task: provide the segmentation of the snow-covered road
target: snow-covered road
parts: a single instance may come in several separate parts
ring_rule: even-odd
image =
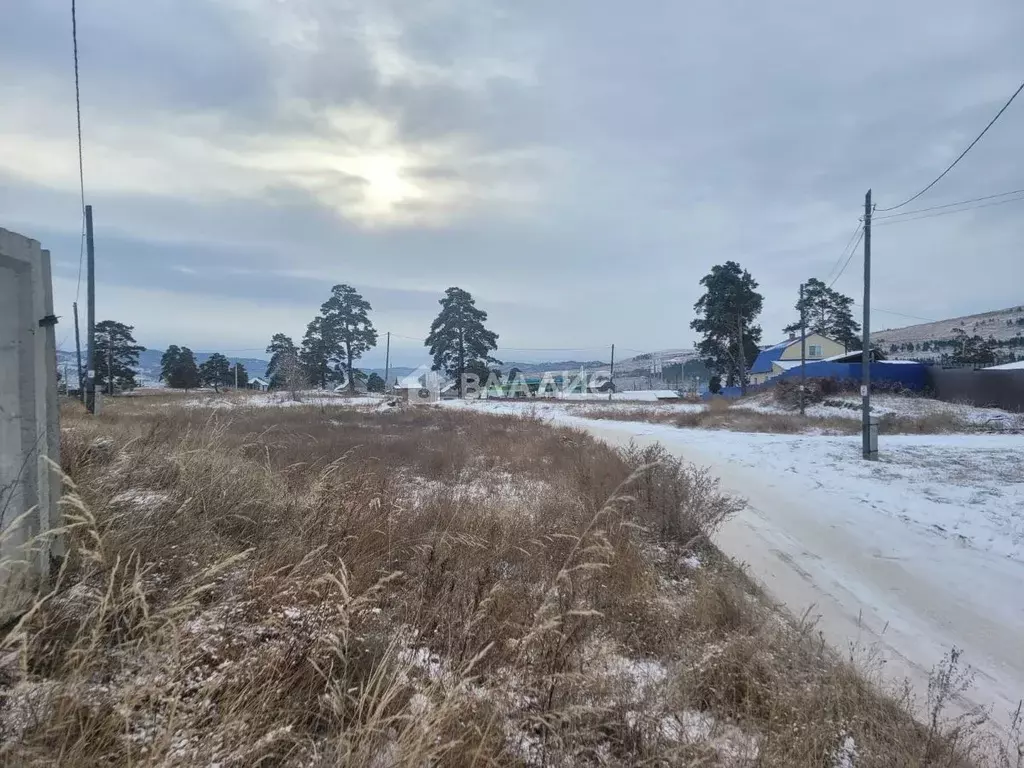
[[[842,652],[855,645],[862,660],[872,650],[890,682],[910,679],[923,708],[930,671],[954,645],[977,674],[964,703],[992,706],[995,721],[1005,724],[1024,692],[1024,436],[936,435],[882,437],[877,464],[860,459],[860,438],[759,434],[689,429],[643,423],[587,420],[553,410],[543,414],[560,423],[576,426],[614,444],[659,442],[688,461],[708,467],[720,477],[723,489],[748,499],[748,508],[723,527],[716,542],[798,617],[809,610],[828,642]],[[482,404],[484,410],[504,411],[495,404]]]

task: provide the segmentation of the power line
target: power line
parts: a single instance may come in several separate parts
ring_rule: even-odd
[[[1024,83],[1023,81],[1013,94],[983,130],[949,166],[931,182],[917,193],[898,205],[887,208],[880,208],[876,210],[879,212],[888,212],[902,207],[916,199],[933,187],[939,181],[973,148],[1001,116],[1014,100],[1024,89]]]
[[[942,322],[931,318],[927,318],[889,310],[874,306],[872,306],[871,311],[898,316],[910,319],[919,320],[930,323]],[[854,306],[862,307],[863,305],[857,302],[852,302]]]
[[[1024,201],[1024,196],[1019,197],[994,201],[964,208],[934,212],[927,215],[904,219],[881,221],[878,226],[892,225],[932,218],[947,215],[961,213],[974,210],[1017,202]]]
[[[80,94],[79,67],[77,36],[77,25],[76,0],[72,0],[71,5],[73,46],[74,58],[75,88],[77,128],[78,154],[80,181],[80,190],[82,217],[79,266],[76,290],[76,303],[80,295],[80,291],[85,240],[86,235],[85,228],[84,164],[83,159]]]
[[[935,210],[944,209],[976,202],[984,201],[1007,196],[1024,193],[1024,189],[1018,189],[1004,192],[960,201],[936,206],[899,213],[891,214],[887,216],[872,216],[873,221],[876,221],[911,215]]]
[[[851,245],[860,232],[862,227],[862,225],[859,221],[858,224],[845,246],[840,255],[829,271],[825,279],[828,280],[830,276],[834,273],[836,269],[843,260],[846,255],[847,250],[851,247]]]
[[[829,284],[828,288],[831,289],[840,278],[851,261],[856,252],[857,245],[859,244],[865,232],[862,227],[858,229],[856,241],[854,241],[853,246],[848,257],[837,275],[832,280]]]

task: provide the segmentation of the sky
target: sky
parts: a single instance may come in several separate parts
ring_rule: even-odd
[[[140,343],[259,357],[274,332],[299,338],[335,283],[352,284],[371,302],[376,329],[392,332],[392,364],[416,365],[427,358],[422,343],[446,287],[462,286],[488,314],[504,360],[607,359],[611,343],[624,352],[689,347],[700,278],[714,265],[733,259],[751,272],[766,299],[760,320],[765,343],[783,338],[802,279],[831,276],[858,223],[869,186],[879,207],[897,204],[929,182],[973,139],[1024,78],[1024,4],[1018,0],[741,3],[617,2],[601,0],[79,0],[78,19],[85,194],[95,213],[98,318],[129,323]],[[8,3],[0,69],[0,225],[36,239],[52,252],[59,339],[73,346],[72,302],[86,298],[79,272],[82,228],[69,0]],[[873,305],[873,328],[915,323],[905,315],[937,319],[1024,304],[1024,202],[887,226],[878,220],[872,241]],[[1024,96],[948,176],[906,210],[1024,188]],[[834,286],[861,302],[862,259],[859,249]],[[383,343],[363,363],[382,365]]]

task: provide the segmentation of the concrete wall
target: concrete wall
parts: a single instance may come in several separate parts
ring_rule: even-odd
[[[37,539],[38,534],[57,526],[60,480],[48,461],[59,462],[59,439],[55,341],[49,252],[41,249],[38,242],[0,228],[0,531],[0,618],[18,610],[48,573],[51,556],[63,555],[61,540]],[[34,510],[16,526],[15,521],[28,510]]]

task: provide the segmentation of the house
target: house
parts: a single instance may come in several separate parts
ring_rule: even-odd
[[[268,380],[261,377],[254,377],[249,380],[247,388],[264,392],[268,391],[270,385]]]
[[[749,384],[762,384],[780,375],[791,368],[799,366],[801,358],[801,339],[794,334],[787,340],[762,350],[749,370]],[[815,362],[845,354],[846,350],[843,345],[834,340],[817,333],[806,334],[806,361]]]

